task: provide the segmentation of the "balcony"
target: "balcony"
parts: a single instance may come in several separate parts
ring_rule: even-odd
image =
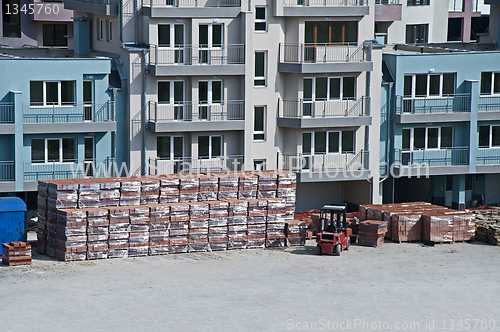
[[[14,181],[15,179],[15,163],[12,161],[1,161],[0,164],[0,182],[10,181]]]
[[[224,45],[221,47],[207,47],[196,45],[186,45],[182,47],[163,47],[155,45],[150,45],[149,62],[149,73],[156,76],[187,75],[245,75],[245,70],[244,65],[245,61],[244,52],[244,45]]]
[[[85,12],[94,14],[103,15],[118,15],[119,9],[120,0],[64,0],[64,8],[69,10]]]
[[[56,162],[38,163],[24,162],[24,182],[33,182],[47,180],[60,180],[76,178],[91,177],[97,178],[115,176],[115,169],[116,167],[114,158],[107,157],[107,158],[101,161],[93,160],[66,162]]]
[[[364,16],[369,14],[368,0],[284,0],[282,4],[283,8],[278,8],[278,16],[300,16],[302,17],[307,16]],[[277,6],[281,7],[278,3],[280,0],[277,1]]]
[[[358,99],[346,100],[305,101],[302,99],[297,101],[293,100],[280,100],[279,104],[278,119],[277,123],[278,127],[303,128],[357,126],[371,125],[372,121],[370,114],[370,97],[360,97]]]
[[[478,104],[478,121],[491,121],[500,120],[500,96],[495,96],[487,95],[489,96],[482,95],[484,96],[480,96]]]
[[[333,181],[339,181],[368,179],[370,175],[369,166],[369,152],[362,150],[357,152],[347,153],[323,154],[308,155],[302,154],[279,154],[279,166],[280,170],[286,171],[297,172],[297,181],[304,182]]]
[[[375,22],[388,22],[401,21],[402,17],[402,5],[399,0],[375,0]]]
[[[154,132],[163,132],[216,131],[244,130],[245,125],[244,120],[245,108],[244,101],[225,101],[220,104],[213,104],[194,102],[189,102],[170,104],[164,104],[153,102],[148,102],[148,113],[149,129]]]
[[[14,104],[12,103],[0,103],[0,134],[14,134],[14,125],[15,119],[14,108]]]
[[[103,104],[84,104],[62,105],[35,106],[31,105],[23,105],[23,114],[24,132],[28,134],[58,132],[99,132],[116,131],[117,127],[115,120],[115,111],[113,102],[109,101]]]
[[[149,174],[152,175],[170,174],[179,173],[186,173],[190,172],[194,173],[201,172],[218,172],[237,171],[242,170],[242,166],[245,158],[241,155],[236,155],[234,156],[224,156],[208,158],[197,158],[185,157],[172,159],[150,158],[148,161]]]
[[[278,69],[280,72],[299,73],[314,73],[337,72],[355,72],[370,71],[374,68],[371,59],[371,46],[363,44],[331,45],[305,44],[279,44],[279,60]]]
[[[143,14],[144,15],[152,17],[170,18],[185,18],[208,17],[231,18],[238,16],[241,10],[241,0],[140,0],[139,5]]]
[[[58,2],[54,1],[33,0],[34,8],[32,16],[32,21],[57,22],[72,22],[73,12],[72,10],[65,9],[64,6],[63,1]]]
[[[395,151],[395,164],[401,166],[395,170],[396,176],[399,172],[400,176],[415,176],[419,174],[424,177],[427,173],[430,175],[464,174],[469,172],[469,147],[454,147],[452,148],[406,151],[396,148]]]
[[[469,94],[456,94],[440,97],[412,97],[396,96],[396,122],[404,124],[409,123],[446,122],[455,122],[470,121],[471,98]]]

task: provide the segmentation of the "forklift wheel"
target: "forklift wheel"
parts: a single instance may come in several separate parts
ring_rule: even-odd
[[[322,255],[322,250],[320,245],[318,244],[316,248],[316,254],[318,255]]]
[[[345,250],[349,250],[350,244],[350,239],[348,236],[347,241],[347,242]]]
[[[335,248],[335,254],[336,256],[340,256],[342,248],[341,250],[341,244],[337,244]]]

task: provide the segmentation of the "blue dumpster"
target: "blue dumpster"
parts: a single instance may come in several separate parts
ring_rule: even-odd
[[[22,199],[15,197],[0,197],[0,243],[7,243],[11,241],[26,241],[25,220],[26,205]]]

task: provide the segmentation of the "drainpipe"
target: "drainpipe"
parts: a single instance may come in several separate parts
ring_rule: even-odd
[[[134,9],[133,13],[134,17],[134,26],[135,30],[134,41],[135,45],[138,45],[138,17],[137,4],[137,0],[135,0],[133,1]]]
[[[145,64],[146,60],[146,56],[147,50],[144,49],[142,52],[141,66],[142,76],[142,83],[141,106],[141,120],[142,136],[142,140],[141,167],[141,175],[146,175],[146,66]]]

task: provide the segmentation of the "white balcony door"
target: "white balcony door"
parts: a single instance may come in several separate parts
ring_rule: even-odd
[[[223,24],[199,24],[199,64],[221,64],[224,56],[223,51]]]
[[[199,116],[198,114],[200,120],[212,120],[219,121],[223,120],[223,94],[222,81],[219,80],[215,81],[210,80],[208,81],[200,81],[199,84],[199,110],[198,108]]]
[[[93,121],[94,119],[94,100],[93,85],[93,81],[83,81],[83,103],[84,121]]]
[[[326,113],[330,115],[337,115],[341,114],[349,109],[349,100],[355,100],[356,81],[354,77],[316,77],[314,78],[304,78],[303,83],[303,103],[302,116],[307,117],[311,117],[322,116]],[[328,102],[331,101],[340,101],[342,100],[347,102]]]
[[[160,48],[159,59],[155,59],[158,61],[169,64],[185,64],[186,51],[185,50],[185,29],[184,24],[158,24],[158,47]]]

